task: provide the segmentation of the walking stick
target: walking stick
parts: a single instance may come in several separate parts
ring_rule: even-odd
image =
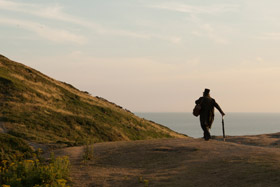
[[[222,116],[222,123],[223,137],[223,141],[225,141],[225,134],[224,121],[224,116]]]

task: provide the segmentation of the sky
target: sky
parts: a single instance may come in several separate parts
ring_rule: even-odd
[[[100,96],[134,112],[191,112],[194,106],[194,101],[201,96],[204,88],[209,88],[212,96],[219,104],[225,112],[280,112],[280,88],[279,84],[280,80],[280,0],[208,0],[83,0],[79,1],[73,0],[0,0],[0,54],[38,70],[47,75],[61,81],[69,83],[83,91],[87,91],[94,96]]]

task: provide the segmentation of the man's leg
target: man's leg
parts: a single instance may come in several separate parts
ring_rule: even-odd
[[[205,133],[205,140],[207,140],[211,139],[210,130],[209,132],[209,128],[206,124],[205,126],[205,130],[206,128]]]
[[[207,125],[206,120],[202,120],[201,118],[200,123],[201,121],[201,127],[204,133],[204,138],[205,140],[209,140],[211,137],[208,126]]]

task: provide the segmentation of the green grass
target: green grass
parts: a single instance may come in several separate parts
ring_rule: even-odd
[[[30,157],[33,151],[32,150],[29,146],[23,139],[12,136],[12,135],[0,133],[0,162],[3,160],[12,160],[18,158],[16,157],[21,157],[26,158]]]

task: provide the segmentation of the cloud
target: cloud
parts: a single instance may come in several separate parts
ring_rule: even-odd
[[[36,4],[31,4],[14,2],[5,0],[0,0],[0,9],[6,10],[23,13],[39,17],[51,19],[58,21],[61,21],[68,22],[84,26],[93,28],[102,32],[103,28],[99,25],[76,18],[63,12],[63,8],[62,6],[57,4],[49,6],[44,5],[44,6]]]
[[[3,24],[11,26],[16,26],[23,29],[31,31],[35,33],[39,36],[48,40],[55,42],[62,42],[62,43],[66,42],[70,42],[79,44],[83,44],[86,42],[86,38],[82,36],[74,34],[70,32],[65,30],[52,28],[45,25],[29,21],[15,19],[5,18],[0,18],[0,23]]]
[[[180,43],[182,39],[177,36],[163,36],[156,34],[146,34],[128,30],[123,29],[109,28],[95,22],[76,17],[68,14],[64,11],[64,7],[58,4],[50,5],[49,6],[36,4],[26,3],[22,3],[4,0],[0,0],[0,9],[12,11],[31,15],[47,19],[53,19],[51,20],[66,22],[78,25],[85,28],[89,29],[101,35],[124,36],[143,39],[149,39],[154,38],[176,44]]]
[[[235,10],[239,7],[237,5],[231,4],[225,4],[206,6],[200,6],[190,5],[182,3],[166,2],[164,3],[151,5],[150,7],[153,8],[161,9],[166,10],[179,12],[195,14],[214,14],[232,11],[237,11]]]
[[[147,38],[151,37],[149,35],[141,34],[136,32],[119,29],[106,28],[99,24],[79,18],[72,16],[64,12],[62,6],[57,4],[49,6],[43,5],[22,3],[18,3],[10,1],[4,0],[0,0],[0,9],[24,13],[39,17],[56,20],[57,21],[61,21],[76,24],[95,31],[100,34],[119,35],[134,37],[139,38]]]
[[[226,44],[230,43],[228,39],[222,36],[223,35],[219,32],[223,31],[221,29],[219,30],[215,29],[217,26],[214,29],[214,26],[209,23],[207,23],[201,19],[194,15],[192,15],[188,20],[198,27],[199,30],[193,30],[191,33],[196,36],[199,37],[204,37],[208,38],[213,41],[220,44]]]
[[[184,13],[188,14],[188,18],[187,20],[194,24],[198,27],[199,30],[194,30],[190,33],[198,37],[205,37],[217,43],[222,44],[228,44],[229,40],[220,34],[222,30],[217,30],[217,27],[216,27],[198,17],[203,14],[219,14],[227,12],[232,12],[237,11],[239,6],[234,4],[221,4],[205,6],[201,6],[191,5],[183,3],[169,2],[164,2],[166,3],[154,4],[149,6],[150,8],[154,8],[158,9],[171,11]]]
[[[260,63],[263,63],[264,61],[264,59],[263,58],[258,56],[257,58],[256,56],[256,61]]]
[[[265,33],[260,36],[259,36],[256,38],[267,40],[280,40],[280,32],[273,32],[269,33]]]
[[[54,19],[61,20],[69,20],[69,18],[65,17],[65,16],[62,10],[63,10],[63,7],[57,4],[50,6],[42,5],[36,4],[26,3],[22,3],[4,0],[0,0],[0,9],[5,10],[24,13],[37,16]]]
[[[196,35],[194,36],[202,37],[206,37],[215,42],[221,44],[228,44],[229,42],[230,41],[226,38],[217,33],[217,32],[213,27],[212,25],[206,23],[202,23],[198,22],[196,24],[200,29],[200,31],[193,31],[192,34]]]

